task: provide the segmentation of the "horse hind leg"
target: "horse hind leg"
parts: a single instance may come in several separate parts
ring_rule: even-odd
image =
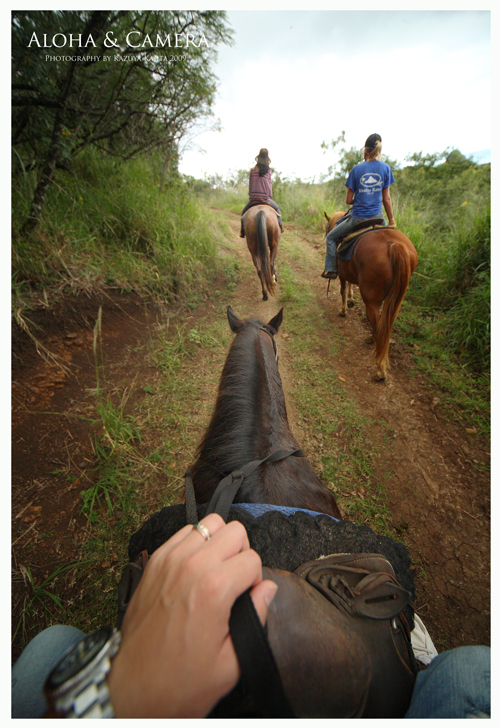
[[[275,263],[278,251],[279,241],[279,237],[276,233],[275,237],[269,236],[270,238],[269,248],[270,260],[271,272],[275,285],[278,281],[276,271]]]
[[[268,295],[265,286],[262,273],[263,272],[259,271],[259,277],[261,281],[262,292],[263,296],[263,300],[266,301],[268,300]]]
[[[268,299],[268,295],[265,284],[265,279],[262,271],[260,267],[256,266],[258,276],[261,284],[262,292],[262,300],[267,301]]]
[[[375,350],[376,372],[375,379],[378,381],[386,380],[389,367],[388,346],[381,346],[380,335],[380,330],[379,326],[380,316],[379,306],[373,303],[366,303],[366,314],[372,330],[372,335],[365,340],[366,345],[375,343]]]
[[[369,336],[366,340],[367,345],[375,342],[375,362],[376,368],[375,378],[377,382],[381,382],[387,379],[387,375],[389,370],[389,339],[384,336],[380,328],[380,314],[378,306],[366,306],[366,314],[370,323],[372,328],[373,336]]]
[[[380,360],[376,362],[376,370],[375,379],[378,381],[383,381],[387,379],[388,372],[389,368],[389,362],[388,351]]]

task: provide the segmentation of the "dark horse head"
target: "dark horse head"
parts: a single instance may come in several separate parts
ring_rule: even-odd
[[[282,323],[283,309],[266,324],[254,319],[242,321],[229,306],[227,312],[230,327],[236,336],[232,344],[222,372],[215,408],[210,424],[198,449],[198,458],[192,470],[196,498],[199,503],[208,502],[221,479],[252,461],[264,459],[277,450],[294,450],[299,447],[289,427],[285,401],[278,365],[277,349],[274,337]],[[263,464],[244,480],[235,498],[235,502],[262,503],[309,509],[342,518],[333,496],[316,475],[305,457],[288,457],[277,462]]]

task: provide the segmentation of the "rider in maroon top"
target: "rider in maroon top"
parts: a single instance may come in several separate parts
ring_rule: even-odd
[[[256,158],[257,165],[250,170],[249,185],[249,201],[243,209],[241,213],[242,218],[246,211],[252,206],[259,204],[266,204],[271,206],[277,212],[279,225],[283,233],[283,229],[280,210],[278,206],[272,199],[272,189],[271,170],[269,166],[271,161],[269,157],[267,149],[262,148]],[[245,237],[243,219],[241,220],[241,237]]]

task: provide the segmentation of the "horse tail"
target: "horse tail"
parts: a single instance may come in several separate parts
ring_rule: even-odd
[[[271,295],[275,295],[275,283],[271,268],[267,228],[267,218],[265,210],[261,210],[256,213],[255,219],[257,234],[257,252],[261,268],[262,283]]]
[[[412,271],[409,251],[403,243],[396,241],[389,245],[389,256],[393,271],[393,276],[390,288],[384,300],[382,312],[375,333],[375,355],[377,367],[382,369],[389,368],[388,355],[391,331],[409,285]]]

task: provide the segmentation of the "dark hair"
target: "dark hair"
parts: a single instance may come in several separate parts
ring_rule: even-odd
[[[270,168],[269,166],[271,161],[269,157],[268,149],[264,148],[261,148],[258,155],[255,159],[257,163],[259,170],[259,176],[262,177],[267,173]]]
[[[376,147],[377,142],[382,142],[381,136],[379,134],[375,133],[369,136],[366,140],[364,146],[370,149],[372,149]]]

